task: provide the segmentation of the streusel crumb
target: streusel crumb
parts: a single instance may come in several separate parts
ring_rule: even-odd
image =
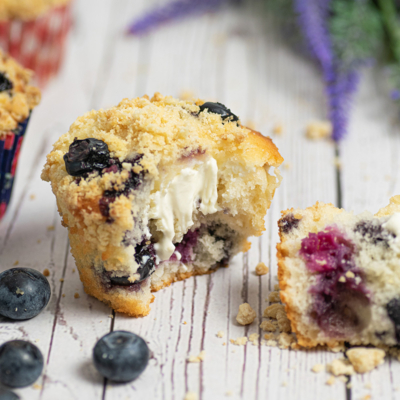
[[[240,346],[246,345],[247,341],[248,341],[247,337],[240,337],[238,338],[234,340],[235,339],[230,339],[230,342],[235,345]]]
[[[316,364],[311,368],[312,372],[317,373],[322,372],[325,368],[323,364]]]
[[[189,392],[186,393],[184,400],[198,400],[198,396],[197,393],[189,391]]]
[[[331,373],[336,376],[345,375],[353,375],[355,371],[354,370],[353,366],[351,365],[349,361],[343,358],[344,359],[337,359],[333,361],[332,362],[332,363],[327,365],[327,371]]]
[[[272,303],[276,303],[280,302],[280,296],[278,291],[274,291],[269,294],[269,302]]]
[[[258,341],[259,335],[258,333],[254,333],[250,335],[249,338],[248,338],[250,342],[252,342],[253,345],[258,345]]]
[[[287,317],[286,312],[283,310],[278,310],[277,312],[277,316],[276,316],[278,323],[278,327],[281,332],[291,332],[291,325],[290,321]]]
[[[306,129],[306,137],[309,139],[315,140],[322,139],[328,137],[330,137],[332,133],[332,125],[330,121],[314,121],[309,123]]]
[[[368,372],[372,370],[383,363],[385,355],[385,351],[375,348],[369,348],[360,347],[356,348],[353,348],[347,351],[346,354],[354,368],[357,373],[364,373]]]
[[[326,382],[326,384],[332,386],[335,382],[335,377],[332,375],[331,375]]]
[[[255,319],[256,317],[256,313],[248,303],[244,303],[239,306],[239,310],[238,314],[236,318],[237,322],[242,325],[248,325],[252,323]]]
[[[267,274],[269,272],[269,268],[264,264],[266,263],[261,262],[260,263],[259,262],[255,268],[255,271],[258,276],[261,276]]]
[[[193,356],[193,355],[188,357],[187,361],[190,363],[199,363],[204,360],[205,356],[205,352],[203,349],[198,356]]]
[[[295,338],[291,335],[284,332],[280,334],[279,334],[278,338],[279,346],[281,349],[287,349],[294,341],[295,343]]]
[[[273,332],[277,329],[278,325],[277,321],[273,321],[265,320],[260,324],[260,328],[264,330],[264,331]]]
[[[224,332],[222,331],[218,331],[217,336],[219,338],[223,338],[224,336]]]
[[[281,304],[273,304],[264,309],[263,316],[275,319],[277,319],[277,312],[281,310],[284,311],[284,306]]]

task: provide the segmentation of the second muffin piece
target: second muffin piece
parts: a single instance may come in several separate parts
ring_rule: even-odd
[[[234,254],[249,249],[248,236],[261,234],[264,229],[264,217],[281,179],[277,169],[271,174],[270,167],[278,167],[283,160],[271,139],[238,124],[238,118],[225,107],[217,103],[181,101],[157,94],[150,100],[146,97],[123,101],[116,107],[107,110],[93,111],[79,118],[71,127],[69,132],[60,138],[49,155],[42,176],[44,180],[51,182],[64,225],[68,227],[71,246],[86,292],[109,304],[116,310],[134,316],[148,315],[153,297],[150,291],[156,291],[176,280],[210,272],[227,263]]]

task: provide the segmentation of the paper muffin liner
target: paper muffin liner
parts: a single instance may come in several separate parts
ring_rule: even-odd
[[[0,221],[5,213],[10,200],[13,186],[15,173],[18,161],[19,154],[23,138],[27,128],[29,120],[29,116],[26,120],[19,124],[17,128],[7,133],[0,140]]]
[[[56,7],[34,20],[28,21],[13,20],[0,22],[0,47],[11,56],[21,63],[25,67],[31,69],[35,72],[35,79],[38,85],[44,87],[52,76],[56,75],[62,63],[67,35],[71,26],[71,4],[69,3],[61,7]]]

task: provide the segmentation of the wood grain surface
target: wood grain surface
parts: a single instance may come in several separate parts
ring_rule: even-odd
[[[31,321],[13,322],[0,318],[0,342],[20,338],[35,342],[44,354],[46,370],[34,386],[17,391],[23,399],[63,400],[68,399],[132,399],[183,400],[188,391],[196,392],[200,400],[229,399],[319,400],[400,399],[399,362],[389,359],[380,368],[362,376],[352,376],[350,385],[337,379],[334,385],[326,385],[329,374],[310,372],[315,363],[325,364],[340,356],[326,351],[295,351],[263,346],[234,346],[229,340],[255,333],[263,334],[259,327],[269,293],[276,283],[276,262],[277,222],[281,210],[291,207],[306,207],[318,201],[330,202],[358,212],[368,209],[374,211],[387,204],[390,196],[400,193],[400,172],[398,111],[387,98],[383,73],[367,71],[353,107],[349,137],[336,147],[328,141],[309,141],[304,134],[308,121],[326,119],[324,91],[319,71],[306,54],[298,52],[282,34],[278,22],[264,13],[261,1],[249,0],[236,7],[226,7],[217,12],[165,26],[145,36],[135,37],[125,35],[127,24],[151,5],[162,4],[167,0],[74,0],[74,23],[69,39],[66,57],[61,73],[44,91],[42,104],[34,112],[21,154],[11,207],[0,226],[0,269],[4,270],[16,265],[40,270],[49,269],[53,296],[47,309]],[[50,185],[40,180],[40,173],[52,144],[78,116],[91,109],[112,106],[125,97],[152,95],[155,91],[176,96],[188,95],[224,103],[247,124],[273,138],[285,160],[282,170],[283,180],[266,218],[266,231],[261,238],[253,238],[251,250],[234,258],[230,266],[211,275],[191,278],[158,292],[149,316],[135,320],[113,312],[107,306],[84,293],[69,247],[66,229],[62,227]],[[106,382],[95,370],[91,361],[92,348],[100,336],[117,329],[133,331],[147,340],[153,354],[148,367],[141,377],[132,383],[121,385]],[[235,320],[239,304],[249,302],[257,313],[257,320],[248,327],[239,326]],[[255,275],[254,268],[261,260],[270,267],[270,274],[260,277]],[[202,363],[187,363],[188,355],[198,355],[203,349],[206,357]],[[282,125],[282,135],[273,135],[273,128]],[[222,339],[216,336],[218,330],[226,333]]]

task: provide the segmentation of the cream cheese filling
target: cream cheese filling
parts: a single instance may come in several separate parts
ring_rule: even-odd
[[[212,157],[208,157],[204,160],[195,160],[191,166],[180,169],[174,176],[167,175],[169,179],[160,180],[160,189],[151,195],[149,218],[156,220],[158,229],[161,233],[161,239],[154,245],[156,252],[156,256],[157,262],[168,260],[175,251],[175,247],[172,241],[177,233],[184,235],[193,224],[193,214],[198,210],[204,215],[211,214],[220,210],[217,205],[218,197],[217,184],[218,186],[218,168],[216,160]]]

